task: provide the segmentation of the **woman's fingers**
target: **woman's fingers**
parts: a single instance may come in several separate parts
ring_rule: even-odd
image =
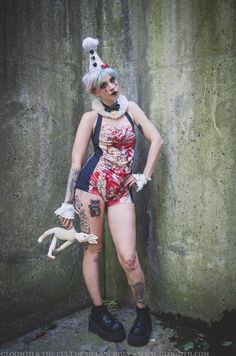
[[[132,185],[136,184],[136,180],[134,179],[129,185],[129,187],[134,186]]]
[[[69,221],[66,227],[68,228],[66,229],[71,229],[73,226],[73,220],[69,219],[68,218]]]
[[[61,215],[59,219],[60,221],[60,222],[64,228],[65,227],[67,229],[71,229],[73,226],[73,220],[71,219],[63,218]]]
[[[128,186],[130,187],[136,183],[136,179],[131,175],[125,182],[124,185],[125,187]]]

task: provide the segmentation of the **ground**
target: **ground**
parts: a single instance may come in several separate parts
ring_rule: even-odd
[[[88,318],[90,309],[86,308],[61,319],[52,322],[4,344],[0,345],[0,356],[4,356],[11,355],[12,351],[19,352],[19,355],[34,356],[74,356],[91,355],[96,352],[99,355],[104,355],[157,356],[175,356],[180,355],[187,356],[218,356],[235,355],[234,343],[230,340],[226,338],[220,340],[218,336],[216,341],[209,333],[181,325],[173,321],[162,320],[152,314],[153,330],[148,344],[142,347],[133,347],[129,345],[126,340],[120,343],[114,343],[105,341],[88,331]],[[128,332],[135,318],[135,309],[128,307],[116,308],[112,308],[113,313],[124,325]],[[21,352],[32,352],[29,354]],[[219,346],[216,347],[217,341]],[[18,356],[14,354],[11,356]]]
[[[84,309],[64,318],[47,325],[43,328],[37,329],[26,334],[16,339],[4,344],[0,348],[0,352],[13,351],[55,352],[44,356],[53,356],[60,352],[81,352],[85,353],[90,352],[106,353],[113,352],[121,352],[124,354],[135,355],[139,352],[152,352],[177,351],[173,344],[169,339],[175,330],[168,328],[163,328],[160,321],[154,316],[152,316],[153,324],[153,331],[149,342],[146,346],[137,348],[128,345],[126,340],[120,343],[115,343],[104,341],[92,333],[88,332],[88,316],[91,309]],[[122,321],[127,331],[129,330],[135,318],[135,310],[126,307],[114,310],[113,314]]]

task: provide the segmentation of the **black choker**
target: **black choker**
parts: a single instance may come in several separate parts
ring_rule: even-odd
[[[103,103],[102,103],[104,107],[104,109],[106,112],[119,111],[120,107],[120,104],[117,102],[111,106],[108,106]]]

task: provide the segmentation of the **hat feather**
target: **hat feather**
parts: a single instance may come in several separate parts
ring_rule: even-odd
[[[96,51],[97,47],[97,46],[99,42],[98,40],[90,37],[86,37],[88,38],[85,38],[82,44],[82,46],[85,50],[89,52],[89,51],[94,50]]]

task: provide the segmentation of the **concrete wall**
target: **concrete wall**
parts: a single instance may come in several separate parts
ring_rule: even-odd
[[[81,40],[89,35],[99,38],[101,42],[99,53],[103,59],[119,71],[122,90],[129,98],[138,102],[163,136],[165,144],[159,164],[151,183],[143,192],[136,194],[138,241],[141,262],[145,270],[148,288],[148,299],[153,310],[176,313],[208,321],[220,319],[225,310],[236,309],[235,255],[236,201],[235,185],[236,115],[235,101],[236,87],[235,60],[236,46],[234,26],[236,18],[235,1],[178,0],[174,1],[109,0],[97,1],[1,1],[1,66],[0,71],[1,143],[1,239],[2,243],[0,269],[1,281],[1,313],[4,318],[16,317],[63,302],[87,303],[87,296],[81,276],[81,252],[76,246],[60,255],[55,262],[46,260],[46,247],[37,247],[36,239],[45,229],[57,223],[52,213],[63,199],[70,160],[70,153],[75,131],[82,112],[90,108],[90,101],[82,90],[80,79],[87,68],[87,57],[81,52]],[[105,266],[106,270],[104,284],[107,298],[116,298],[124,302],[131,300],[123,273],[114,262],[115,254],[110,237],[106,234]],[[134,170],[140,171],[144,165],[148,147],[143,138],[139,136]]]
[[[83,304],[87,299],[81,276],[81,251],[78,251],[78,246],[66,251],[54,261],[49,260],[46,255],[49,241],[39,246],[36,239],[47,229],[57,224],[53,212],[63,201],[69,167],[72,142],[78,120],[83,109],[80,98],[80,57],[79,24],[80,10],[73,3],[56,1],[1,1],[1,26],[0,33],[1,43],[0,90],[1,134],[1,153],[0,157],[1,175],[1,211],[0,306],[0,319],[4,320],[21,317],[39,310],[50,309],[57,304],[76,303],[78,297]]]
[[[233,26],[236,19],[236,7],[233,1],[151,1],[133,3],[129,8],[129,16],[125,31],[131,38],[137,89],[134,92],[139,102],[163,136],[165,144],[160,161],[152,182],[146,190],[136,196],[138,216],[138,242],[142,263],[145,269],[147,282],[149,289],[149,302],[153,309],[159,311],[177,313],[195,318],[200,318],[209,322],[222,317],[224,311],[235,309],[236,294],[235,259],[235,213],[236,209],[235,198],[236,109],[235,105],[236,83],[235,60],[236,44]],[[113,254],[107,265],[107,292],[114,296],[118,294],[127,301],[127,296],[119,286],[126,286],[123,274],[119,274],[118,281],[112,276],[119,273],[113,262]],[[137,168],[143,165],[144,142],[139,142],[139,159],[136,163]]]
[[[156,198],[154,204],[154,215],[158,225],[155,239],[158,252],[159,278],[154,280],[156,287],[151,290],[158,296],[152,299],[153,305],[159,305],[162,310],[176,312],[189,316],[206,320],[219,319],[224,310],[236,309],[236,280],[235,243],[236,223],[235,214],[236,210],[235,169],[236,145],[236,76],[235,67],[236,41],[234,27],[236,19],[236,3],[232,1],[168,1],[150,4],[146,23],[151,23],[149,32],[148,59],[152,98],[150,107],[151,119],[155,121],[165,140],[165,147],[158,174],[153,185],[153,194]]]

